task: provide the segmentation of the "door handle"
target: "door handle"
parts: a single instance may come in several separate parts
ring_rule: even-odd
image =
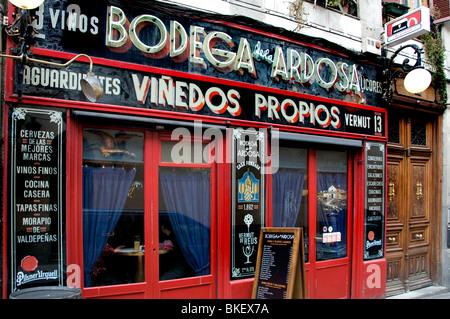
[[[388,185],[388,197],[389,201],[392,201],[394,199],[395,195],[395,184],[392,182],[391,181]]]
[[[421,233],[417,233],[414,235],[415,239],[423,239],[423,234]]]
[[[422,184],[423,183],[418,182],[416,185],[416,194],[417,200],[420,200],[423,195]]]

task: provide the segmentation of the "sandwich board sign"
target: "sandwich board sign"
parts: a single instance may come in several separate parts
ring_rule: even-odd
[[[306,299],[305,265],[304,252],[303,229],[295,227],[290,228],[272,227],[263,227],[260,231],[260,236],[255,276],[252,295],[252,299]]]
[[[385,44],[388,45],[393,46],[410,39],[415,38],[430,31],[430,8],[422,6],[417,9],[407,13],[385,24],[384,30],[385,40]]]

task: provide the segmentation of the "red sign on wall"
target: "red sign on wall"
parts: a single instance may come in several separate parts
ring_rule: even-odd
[[[385,44],[390,45],[394,45],[419,36],[430,31],[430,11],[428,7],[425,7],[421,7],[385,24]]]

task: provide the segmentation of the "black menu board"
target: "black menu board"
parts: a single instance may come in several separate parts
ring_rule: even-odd
[[[385,143],[379,142],[374,142],[366,141],[365,147],[366,151],[365,164],[366,162],[366,168],[365,207],[365,225],[364,260],[379,258],[383,257],[384,243],[384,210],[385,203],[384,199],[385,191]]]
[[[65,206],[64,202],[65,186],[63,178],[65,177],[65,130],[63,111],[18,107],[12,109],[11,117],[10,148],[10,162],[9,217],[11,227],[9,231],[11,264],[11,292],[21,289],[37,286],[58,285],[63,285],[63,266],[64,262],[63,253],[63,221]]]
[[[303,243],[303,232],[301,228],[263,228],[261,229],[256,271],[252,297],[255,299],[299,299],[306,298]]]

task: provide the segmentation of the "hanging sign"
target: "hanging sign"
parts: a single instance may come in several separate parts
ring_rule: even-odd
[[[385,43],[392,46],[399,44],[413,38],[415,38],[430,31],[430,11],[428,7],[422,6],[417,9],[399,17],[385,24]]]
[[[258,246],[258,236],[261,226],[264,226],[265,214],[265,181],[264,162],[261,158],[265,156],[266,133],[264,131],[258,131],[254,129],[233,129],[233,152],[234,150],[232,169],[232,197],[231,264],[231,279],[239,279],[253,277],[255,272]]]
[[[37,286],[58,285],[63,285],[63,241],[64,187],[63,178],[65,178],[64,161],[64,146],[65,137],[63,112],[53,110],[37,109],[19,107],[12,110],[11,140],[10,153],[11,157],[9,197],[10,201],[10,217],[11,281],[11,292],[21,289]]]
[[[303,228],[261,228],[260,237],[255,278],[253,289],[252,298],[261,299],[306,299],[305,268],[303,237]]]
[[[385,204],[384,200],[385,188],[385,143],[366,141],[366,165],[365,208],[365,231],[364,260],[379,258],[383,256],[384,244],[384,210]]]

